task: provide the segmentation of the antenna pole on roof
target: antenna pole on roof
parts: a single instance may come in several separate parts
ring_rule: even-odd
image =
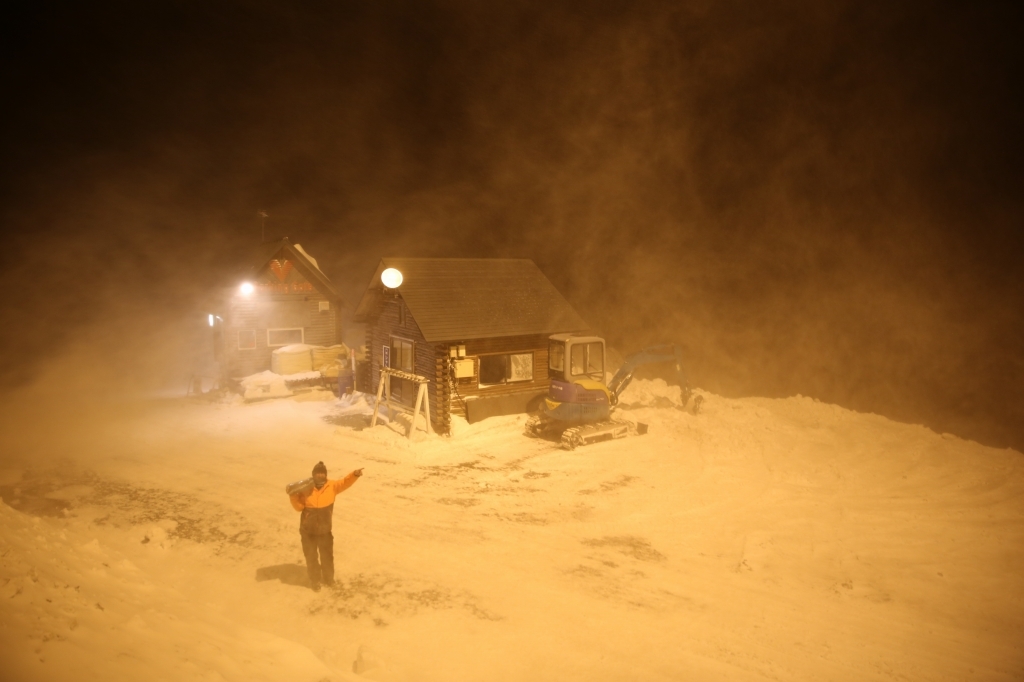
[[[264,209],[259,209],[257,214],[261,219],[261,243],[265,243],[265,218],[269,216]]]

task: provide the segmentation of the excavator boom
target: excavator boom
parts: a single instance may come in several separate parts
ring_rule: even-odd
[[[691,392],[682,369],[682,362],[680,349],[674,345],[663,345],[646,348],[627,357],[620,368],[608,383],[608,388],[611,394],[611,404],[617,404],[619,397],[633,379],[635,371],[641,366],[649,364],[668,362],[674,362],[677,376],[682,393],[681,397],[683,406],[688,402]]]

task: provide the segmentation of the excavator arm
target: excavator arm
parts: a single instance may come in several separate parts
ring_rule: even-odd
[[[628,356],[608,384],[608,388],[611,394],[611,404],[617,404],[619,397],[632,380],[636,369],[644,365],[656,363],[674,362],[681,390],[682,406],[684,410],[691,396],[691,390],[688,386],[682,367],[681,351],[676,345],[661,345],[647,348]]]

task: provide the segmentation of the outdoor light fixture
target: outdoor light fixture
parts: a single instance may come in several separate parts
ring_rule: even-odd
[[[247,297],[252,294],[255,288],[251,282],[243,282],[240,287],[240,291],[242,295]]]
[[[381,280],[385,287],[392,289],[396,289],[403,283],[403,276],[401,272],[394,268],[386,268],[381,275]]]
[[[209,313],[208,318],[209,322],[209,326],[212,327],[214,326],[214,315]]]

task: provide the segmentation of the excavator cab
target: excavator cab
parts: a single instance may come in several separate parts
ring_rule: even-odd
[[[605,382],[605,343],[603,338],[591,336],[575,336],[571,334],[556,334],[549,337],[549,353],[548,358],[549,378],[568,383],[583,379]]]
[[[603,338],[592,336],[577,336],[570,334],[557,334],[549,337],[549,352],[548,359],[550,384],[549,399],[559,403],[609,404],[610,394],[605,384],[605,343]]]

